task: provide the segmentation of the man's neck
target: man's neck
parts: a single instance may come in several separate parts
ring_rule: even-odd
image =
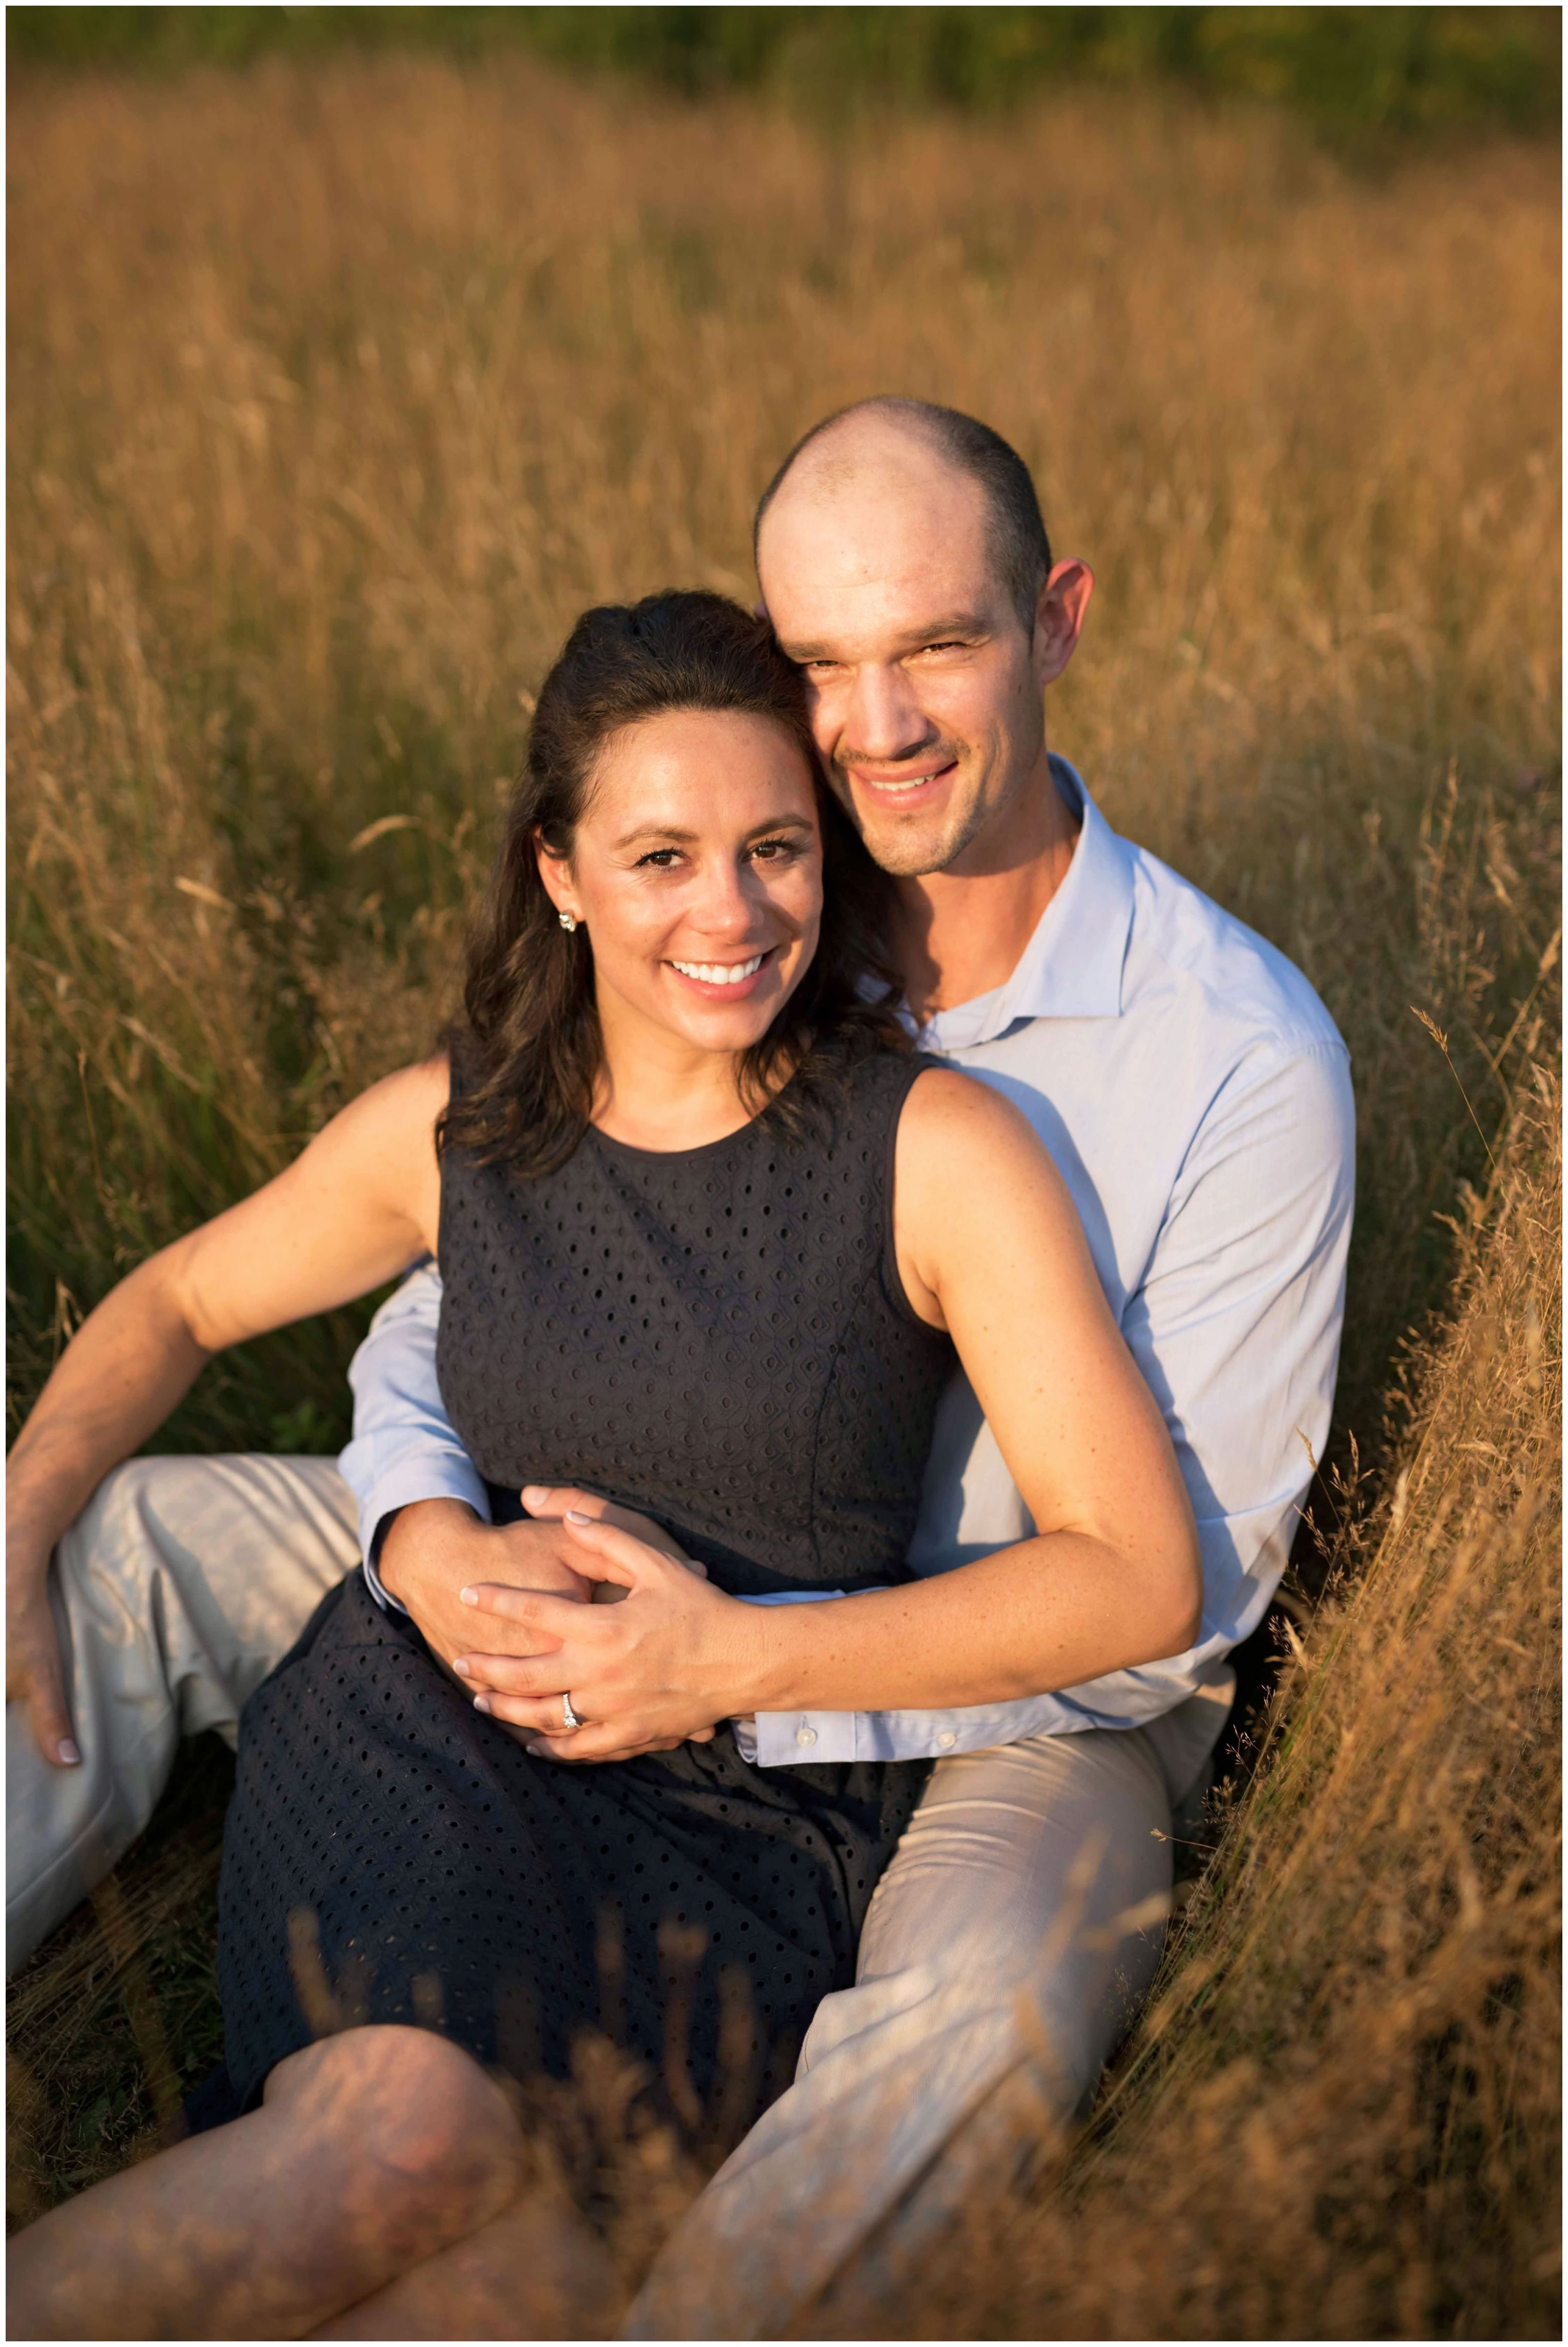
[[[1056,787],[1043,748],[1038,770],[956,862],[943,870],[897,883],[900,909],[898,951],[911,1008],[920,1021],[993,991],[1009,979],[1050,902],[1068,875],[1081,824]]]

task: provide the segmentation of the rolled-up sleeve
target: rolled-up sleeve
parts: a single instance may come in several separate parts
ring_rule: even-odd
[[[354,1399],[354,1438],[339,1457],[340,1470],[354,1495],[366,1580],[379,1604],[396,1606],[374,1570],[379,1537],[387,1518],[399,1508],[429,1498],[462,1500],[486,1522],[491,1515],[486,1486],[446,1414],[436,1374],[436,1343],[442,1293],[440,1276],[433,1261],[416,1267],[377,1312],[350,1366],[349,1378]]]

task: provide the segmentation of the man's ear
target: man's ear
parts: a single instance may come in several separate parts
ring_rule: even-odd
[[[1042,688],[1055,682],[1064,671],[1079,640],[1094,585],[1093,574],[1087,564],[1073,557],[1057,562],[1042,585],[1037,603],[1032,648],[1037,678]]]

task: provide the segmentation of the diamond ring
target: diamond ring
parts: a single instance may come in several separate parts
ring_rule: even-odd
[[[564,1727],[569,1731],[577,1729],[583,1724],[573,1708],[569,1694],[563,1692],[561,1699]]]

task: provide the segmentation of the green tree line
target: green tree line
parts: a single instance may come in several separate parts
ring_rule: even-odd
[[[1561,119],[1561,11],[1549,7],[1239,7],[384,6],[11,6],[6,13],[7,59],[14,69],[172,69],[198,63],[240,67],[271,53],[313,58],[343,50],[415,49],[469,56],[511,46],[571,68],[638,75],[694,97],[740,87],[834,108],[879,102],[981,108],[1000,106],[1053,81],[1168,81],[1216,96],[1234,95],[1286,104],[1335,135],[1481,130],[1550,131]]]

